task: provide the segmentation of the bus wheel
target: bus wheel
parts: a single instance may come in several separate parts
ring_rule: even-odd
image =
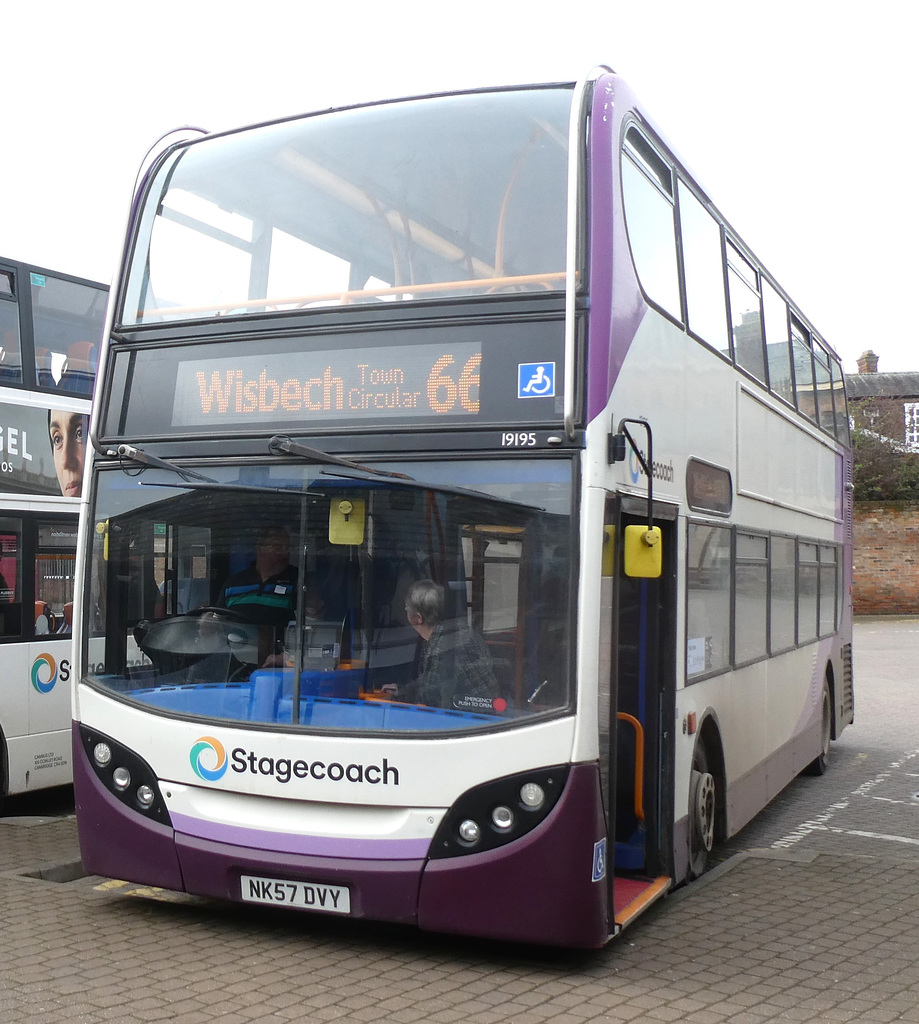
[[[819,754],[805,769],[806,774],[813,776],[821,776],[825,774],[829,757],[832,728],[832,704],[828,680],[824,678],[822,700],[821,737],[821,750]]]
[[[705,749],[700,743],[694,751],[690,782],[689,820],[690,830],[690,847],[689,874],[690,878],[697,878],[705,872],[714,845],[716,810],[716,785],[714,777],[708,770],[707,758]]]

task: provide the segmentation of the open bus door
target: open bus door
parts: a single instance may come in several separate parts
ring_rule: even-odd
[[[659,576],[629,576],[624,540],[627,526],[648,528],[649,518],[644,503],[627,498],[617,502],[611,498],[607,510],[607,555],[603,582],[610,615],[608,746],[603,773],[609,835],[609,905],[615,918],[610,923],[610,933],[614,935],[669,889],[673,876],[673,808],[675,683],[674,662],[676,616],[675,562],[677,545],[675,509],[655,506],[654,525],[660,532],[662,563]]]

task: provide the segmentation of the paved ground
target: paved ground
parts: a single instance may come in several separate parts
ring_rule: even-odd
[[[439,937],[405,929],[229,906],[162,893],[135,894],[135,888],[92,877],[67,880],[78,853],[66,793],[15,806],[0,827],[0,1022],[145,1022],[248,1024],[291,1021],[475,1022],[479,1024],[687,1021],[696,1024],[761,1024],[772,1021],[919,1022],[919,801],[912,798],[919,789],[919,680],[884,661],[894,636],[910,664],[919,623],[900,622],[872,633],[861,623],[856,634],[871,655],[871,671],[884,686],[910,686],[893,711],[872,708],[864,677],[857,679],[861,715],[882,725],[883,738],[852,728],[838,745],[827,777],[796,781],[759,820],[724,849],[725,861],[699,882],[668,897],[606,949],[591,954],[550,951]]]

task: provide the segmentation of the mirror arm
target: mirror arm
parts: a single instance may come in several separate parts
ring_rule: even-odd
[[[653,460],[653,437],[650,425],[646,419],[623,418],[619,423],[616,432],[610,435],[608,441],[608,462],[613,463],[625,460],[626,452],[626,443],[632,449],[645,473],[648,483],[647,515],[649,532],[653,527],[653,478],[652,474]],[[647,459],[639,448],[628,428],[628,424],[644,427],[647,440]]]

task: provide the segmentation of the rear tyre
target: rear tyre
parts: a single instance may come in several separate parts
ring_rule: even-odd
[[[717,793],[715,777],[708,771],[708,760],[704,746],[698,744],[694,752],[690,780],[689,807],[690,847],[689,866],[689,876],[692,880],[702,875],[709,865],[709,858],[714,846],[716,822]]]
[[[832,705],[828,681],[825,678],[823,686],[821,718],[821,752],[805,769],[805,773],[812,776],[821,776],[826,774],[830,750],[832,731]]]

